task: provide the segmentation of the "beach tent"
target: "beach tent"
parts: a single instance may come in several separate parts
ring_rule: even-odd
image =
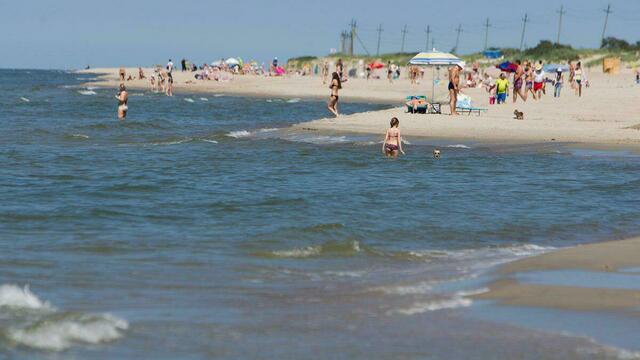
[[[506,61],[496,66],[502,71],[510,73],[518,71],[517,70],[517,65],[508,61]]]
[[[500,50],[486,50],[483,52],[483,56],[488,59],[498,59],[502,57],[502,54]]]
[[[432,84],[432,94],[431,101],[434,101],[435,97],[435,83],[436,85],[435,73],[437,67],[439,72],[439,66],[461,65],[463,68],[465,64],[464,61],[454,55],[449,53],[439,52],[434,50],[431,52],[426,52],[420,53],[413,57],[408,63],[412,65],[425,66],[432,66],[432,72],[434,78]]]
[[[367,65],[373,70],[376,69],[379,69],[384,68],[384,64],[377,62],[373,62]]]

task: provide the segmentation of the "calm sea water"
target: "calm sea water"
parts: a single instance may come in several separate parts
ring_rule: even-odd
[[[589,339],[511,324],[472,315],[479,307],[464,295],[483,290],[491,266],[550,249],[638,234],[638,218],[640,158],[629,154],[576,150],[559,145],[502,147],[408,138],[407,156],[393,161],[380,156],[380,137],[325,135],[287,130],[289,124],[328,116],[323,102],[297,99],[256,99],[207,94],[180,94],[171,98],[143,91],[130,91],[130,115],[124,123],[115,120],[115,90],[89,89],[79,86],[92,76],[55,71],[0,71],[0,126],[0,358],[48,358],[195,359],[206,358],[394,358],[577,358],[618,356]],[[347,113],[387,108],[383,105],[346,103],[341,108]],[[436,161],[429,156],[434,146],[442,147],[443,158]]]

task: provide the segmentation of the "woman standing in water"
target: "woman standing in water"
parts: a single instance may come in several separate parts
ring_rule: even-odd
[[[126,117],[128,109],[128,93],[124,84],[120,84],[120,90],[116,96],[116,99],[118,99],[118,118],[123,121]]]
[[[339,101],[338,91],[342,88],[340,76],[337,72],[333,72],[330,87],[331,91],[330,100],[328,104],[328,109],[337,117],[339,116],[338,109],[338,99]]]
[[[395,117],[393,117],[390,122],[390,127],[387,131],[385,137],[382,147],[383,153],[388,157],[393,156],[395,159],[400,151],[404,156],[405,154],[402,148],[402,140],[399,128],[399,120]]]

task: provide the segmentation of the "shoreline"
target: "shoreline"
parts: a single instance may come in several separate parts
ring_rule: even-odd
[[[489,110],[480,116],[472,115],[451,116],[443,115],[408,114],[403,107],[360,113],[332,118],[324,118],[292,125],[291,129],[325,133],[330,132],[338,134],[350,133],[380,135],[385,133],[390,117],[399,117],[404,136],[450,140],[459,140],[499,144],[566,143],[593,148],[615,149],[640,151],[640,119],[636,118],[637,98],[640,94],[640,86],[625,85],[628,79],[623,75],[610,76],[595,72],[590,77],[594,83],[581,99],[576,97],[568,87],[564,91],[564,96],[556,100],[549,94],[540,101],[512,104],[510,99],[507,104],[489,106],[486,92],[482,89],[463,89],[474,101],[474,105]],[[208,93],[265,98],[298,98],[328,100],[329,88],[317,77],[284,77],[236,76],[231,82],[222,82],[195,80],[195,84],[185,84],[192,79],[193,73],[174,71],[175,92]],[[400,79],[391,84],[384,80],[350,79],[340,94],[341,101],[376,103],[388,105],[400,105],[407,94],[430,93],[430,80],[427,75],[420,85],[411,85],[407,79]],[[83,74],[96,74],[99,80],[86,83],[82,86],[114,87],[118,85],[117,68],[104,68],[78,71]],[[128,87],[138,90],[146,90],[150,87],[145,79],[125,82]],[[525,120],[513,120],[514,108],[525,112]],[[442,82],[436,92],[439,101],[447,95]],[[128,73],[133,72],[137,74],[137,69],[127,69]],[[150,74],[152,69],[145,69],[146,74]]]
[[[554,309],[578,311],[624,311],[640,307],[640,289],[635,281],[640,278],[640,236],[628,239],[591,243],[556,250],[539,255],[528,257],[501,265],[493,273],[497,278],[488,284],[489,292],[473,295],[472,299],[493,301],[500,305],[549,308]]]

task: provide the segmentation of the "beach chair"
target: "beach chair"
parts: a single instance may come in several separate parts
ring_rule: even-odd
[[[460,94],[457,101],[456,105],[456,109],[459,113],[464,114],[471,115],[473,112],[479,116],[484,112],[489,110],[485,108],[474,107],[472,103],[471,99],[468,95]]]

